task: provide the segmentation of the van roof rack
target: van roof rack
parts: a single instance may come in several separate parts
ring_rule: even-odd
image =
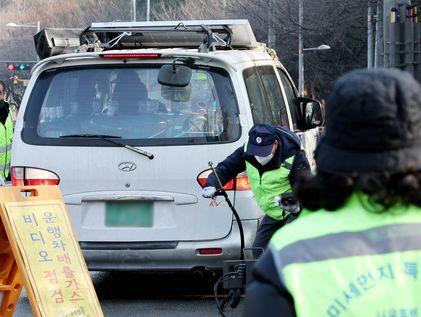
[[[115,22],[93,23],[85,29],[62,29],[46,28],[34,35],[35,47],[39,58],[43,59],[52,56],[66,53],[89,52],[95,52],[116,49],[167,48],[196,48],[201,52],[207,52],[219,49],[252,49],[260,46],[255,37],[248,20],[244,19],[235,19],[231,20],[197,20],[175,21],[129,22]]]
[[[201,51],[205,51],[220,49],[249,49],[259,46],[257,42],[248,20],[188,20],[186,21],[164,21],[142,22],[115,22],[93,23],[81,33],[81,44],[86,46],[88,51],[99,46],[102,50],[117,49],[158,48],[183,47],[184,48],[197,48]]]

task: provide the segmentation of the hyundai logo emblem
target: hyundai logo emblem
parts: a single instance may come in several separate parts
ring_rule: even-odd
[[[130,172],[135,170],[137,166],[136,165],[135,163],[131,162],[122,162],[118,165],[118,169],[125,172]]]

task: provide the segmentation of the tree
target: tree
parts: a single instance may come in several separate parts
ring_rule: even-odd
[[[0,12],[0,20],[5,22],[0,25],[1,35],[0,40],[0,59],[3,63],[15,60],[36,62],[36,56],[33,37],[37,30],[36,24],[39,20],[41,28],[49,27],[56,28],[84,28],[88,26],[93,22],[97,22],[119,20],[130,21],[130,9],[127,5],[127,0],[62,0],[58,1],[40,0],[22,0],[6,1],[2,0],[0,4],[2,8]],[[19,104],[25,87],[21,83],[13,84],[13,74],[4,67],[0,68],[0,76],[5,82],[9,89],[10,97]],[[33,25],[33,27],[8,27],[4,26],[9,22],[13,22],[18,24]]]
[[[332,81],[345,72],[355,68],[366,67],[366,1],[361,0],[349,1],[325,0],[304,0],[304,21],[303,30],[305,47],[314,47],[324,43],[330,45],[332,50],[320,52],[305,52],[305,59],[306,85],[308,95],[321,99],[326,98]],[[282,62],[297,82],[298,74],[298,0],[220,0],[216,1],[196,0],[185,0],[181,5],[174,7],[161,6],[155,14],[164,20],[183,19],[207,19],[240,18],[249,20],[258,41],[268,42],[268,29],[272,28],[275,35],[275,49]]]
[[[321,99],[325,98],[329,91],[331,82],[343,73],[349,70],[366,66],[367,37],[366,12],[367,0],[342,1],[332,0],[304,0],[304,13],[303,34],[305,47],[313,47],[324,43],[330,45],[332,50],[320,52],[311,51],[305,53],[305,85],[308,95]],[[298,0],[150,0],[150,20],[226,19],[249,19],[258,41],[267,42],[269,37],[268,30],[272,30],[274,35],[274,49],[296,82],[298,78]],[[16,0],[12,1],[0,0],[0,20],[26,24],[41,21],[41,27],[62,27],[85,28],[93,22],[114,21],[131,21],[131,0]],[[11,58],[22,60],[36,60],[32,37],[37,28],[5,28],[3,23],[0,27],[2,32],[0,56],[0,60],[7,60]],[[136,0],[137,20],[145,20],[146,0]]]
[[[308,95],[321,99],[325,98],[329,91],[331,82],[341,74],[353,68],[365,67],[366,55],[366,2],[362,0],[348,1],[324,0],[303,0],[304,10],[304,17],[302,26],[304,41],[304,47],[316,47],[323,43],[330,45],[332,50],[326,51],[313,51],[305,52],[305,85]],[[298,80],[298,0],[265,0],[261,1],[243,0],[231,0],[229,10],[239,16],[243,16],[249,19],[259,40],[267,42],[269,25],[273,28],[276,35],[275,48],[282,62],[296,81]]]

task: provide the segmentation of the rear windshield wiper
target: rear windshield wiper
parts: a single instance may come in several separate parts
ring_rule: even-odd
[[[125,148],[137,153],[145,156],[152,160],[155,156],[153,154],[143,150],[136,148],[132,146],[117,142],[112,139],[121,139],[121,136],[107,135],[87,134],[71,134],[69,135],[63,135],[59,137],[62,138],[95,138],[104,140],[114,144]]]

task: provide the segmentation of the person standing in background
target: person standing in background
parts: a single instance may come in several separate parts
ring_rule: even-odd
[[[4,81],[0,80],[0,175],[3,180],[10,180],[10,170],[11,154],[11,150],[13,135],[13,121],[11,117],[10,105],[5,99],[6,86]]]

